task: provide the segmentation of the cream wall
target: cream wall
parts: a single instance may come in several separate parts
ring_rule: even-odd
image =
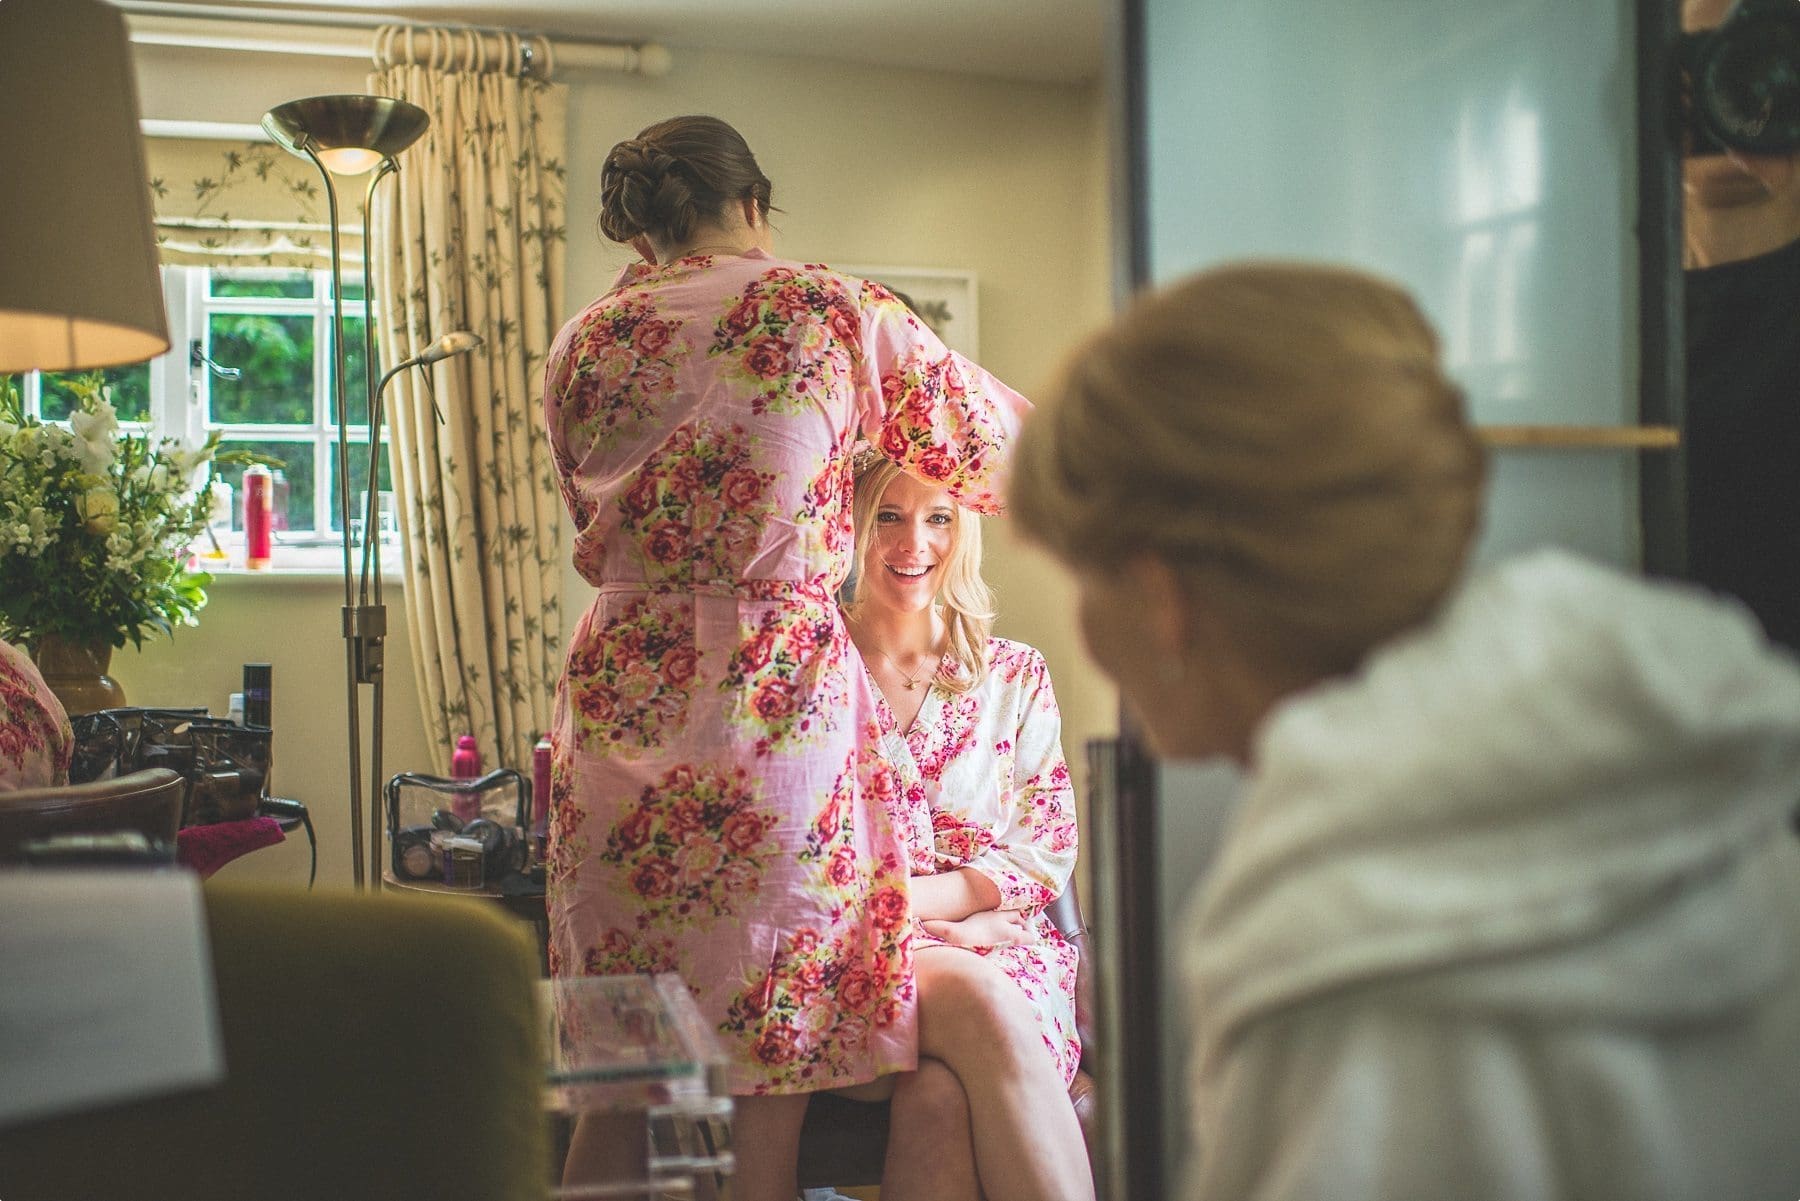
[[[606,148],[654,120],[684,112],[711,112],[739,125],[774,182],[778,253],[807,260],[968,270],[979,275],[981,355],[984,364],[1031,396],[1045,389],[1065,348],[1108,313],[1107,151],[1097,87],[1022,84],[935,73],[866,68],[816,60],[677,50],[673,72],[660,79],[593,73],[570,78],[567,315],[604,290],[627,255],[595,233],[597,175]],[[258,577],[222,579],[198,628],[115,659],[115,671],[135,703],[207,703],[221,712],[246,660],[275,664],[277,791],[307,801],[320,831],[320,880],[348,882],[350,856],[343,742],[344,669],[338,612],[343,596],[336,580]],[[138,47],[139,88],[146,117],[252,123],[273,104],[309,94],[363,90],[363,67],[345,60]],[[1042,556],[1018,544],[1003,520],[989,523],[988,574],[1001,599],[1000,633],[1036,644],[1048,657],[1065,715],[1065,745],[1080,780],[1083,743],[1116,728],[1116,697],[1079,649],[1070,585]],[[387,771],[425,767],[426,751],[398,590],[389,590]],[[307,856],[291,843],[241,860],[225,871],[304,880]],[[588,587],[569,570],[565,590],[570,624],[588,601]]]

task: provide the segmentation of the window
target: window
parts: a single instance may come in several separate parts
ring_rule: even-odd
[[[196,445],[218,430],[224,447],[248,448],[281,460],[275,486],[277,542],[296,548],[341,546],[330,272],[297,268],[216,268],[171,266],[162,268],[172,338],[170,352],[147,363],[105,371],[119,419]],[[366,308],[360,280],[346,281],[343,301],[347,347],[346,401],[350,421],[352,529],[359,529],[368,485],[367,439]],[[26,410],[48,420],[66,420],[73,403],[64,381],[55,375],[33,373],[21,381]],[[231,543],[241,542],[242,466],[222,465],[213,476],[232,486]],[[329,567],[340,559],[296,553],[279,556],[287,565]],[[379,463],[379,488],[392,490],[385,437]],[[383,520],[383,542],[391,542],[395,531]]]

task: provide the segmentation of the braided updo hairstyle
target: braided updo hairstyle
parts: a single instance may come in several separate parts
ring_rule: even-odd
[[[1456,387],[1440,366],[1436,335],[1405,291],[1357,271],[1292,264],[1244,264],[1207,271],[1140,300],[1072,355],[1056,396],[1025,428],[1017,447],[1008,507],[1024,530],[1072,567],[1105,572],[1144,554],[1173,567],[1189,590],[1258,631],[1293,664],[1329,673],[1352,669],[1372,648],[1429,618],[1461,573],[1479,518],[1486,460]]]
[[[600,228],[607,238],[622,243],[643,235],[660,245],[669,246],[684,243],[699,223],[719,220],[728,205],[749,197],[765,216],[771,208],[772,186],[742,136],[731,125],[715,117],[696,115],[670,118],[647,127],[635,137],[616,144],[606,157],[601,176]]]

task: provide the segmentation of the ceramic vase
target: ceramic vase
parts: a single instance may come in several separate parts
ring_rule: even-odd
[[[108,674],[113,647],[105,642],[69,640],[57,635],[45,634],[39,640],[34,658],[46,684],[70,715],[75,715],[124,706],[126,701],[122,686]]]

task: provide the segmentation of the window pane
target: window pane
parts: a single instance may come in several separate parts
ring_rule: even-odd
[[[210,379],[211,421],[217,423],[311,424],[313,420],[314,322],[310,316],[279,316],[244,314],[214,314],[209,318],[210,356],[221,366],[240,370],[238,380]]]
[[[361,501],[368,480],[368,444],[353,437],[350,444],[352,489],[350,498],[353,508]],[[338,507],[338,470],[335,456],[337,443],[334,438],[332,446],[331,478],[332,482],[331,505],[331,523],[334,530],[342,530]],[[384,438],[381,444],[379,463],[380,488],[386,492],[393,489],[388,440]],[[353,511],[352,519],[357,520],[359,515]]]
[[[347,368],[346,372],[347,392],[346,398],[351,425],[366,425],[368,420],[367,379],[365,344],[366,319],[360,316],[345,316],[345,328]]]
[[[209,293],[215,297],[250,297],[311,298],[313,294],[313,274],[304,270],[264,270],[252,271],[239,269],[211,273],[209,279]]]
[[[360,301],[366,298],[360,274],[353,274],[344,276],[342,283],[342,296],[347,301]]]
[[[148,422],[150,414],[150,367],[145,363],[101,370],[109,397],[119,420],[131,422]],[[40,415],[44,421],[66,421],[75,408],[76,398],[69,384],[85,373],[45,374],[41,376]]]
[[[258,452],[283,460],[285,465],[278,472],[275,483],[276,529],[310,533],[315,528],[313,511],[315,444],[306,442],[226,439],[221,445],[221,450],[243,449]],[[242,476],[246,468],[235,463],[217,466],[214,478],[223,480],[233,487],[233,529],[242,530],[243,494]],[[282,496],[284,480],[286,493],[285,504]]]

